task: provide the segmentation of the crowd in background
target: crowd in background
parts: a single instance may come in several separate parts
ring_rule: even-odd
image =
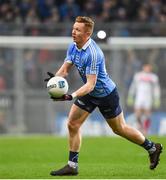
[[[0,0],[0,34],[10,33],[11,27],[6,27],[3,23],[13,24],[11,34],[15,32],[14,29],[18,26],[17,32],[21,24],[23,30],[18,33],[25,35],[69,35],[69,33],[65,31],[66,26],[60,27],[59,23],[67,23],[73,22],[76,16],[81,15],[89,16],[96,20],[97,24],[103,23],[143,23],[143,27],[148,23],[159,23],[163,24],[166,20],[166,6],[163,0],[83,0],[85,1],[79,0]],[[123,33],[117,34],[122,36],[133,35],[128,30],[124,29]],[[164,32],[153,32],[154,35],[160,36],[161,33],[165,33],[165,29]],[[45,33],[45,27],[48,30]]]
[[[106,22],[112,22],[119,21],[126,22],[124,21],[134,22],[132,21],[141,22],[164,22],[166,19],[166,6],[163,0],[83,0],[85,1],[79,0],[21,0],[0,0],[0,22],[25,23],[39,23],[37,22],[48,23],[50,22],[53,23],[71,21],[73,21],[77,15],[82,15],[94,17],[97,21]]]

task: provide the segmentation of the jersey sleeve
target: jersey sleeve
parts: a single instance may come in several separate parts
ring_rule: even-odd
[[[129,96],[134,98],[134,97],[136,93],[137,79],[138,74],[136,73],[133,78],[133,79],[129,88],[128,94]]]
[[[97,53],[94,51],[90,51],[87,61],[86,74],[96,74],[97,76],[99,69],[99,58],[97,58]]]
[[[159,85],[159,80],[158,76],[155,76],[154,81],[154,85],[153,83],[154,87],[153,86],[154,94],[154,98],[156,99],[160,99],[161,94],[160,83]]]
[[[67,51],[66,56],[64,61],[69,63],[73,64],[72,52],[74,47],[74,46],[73,42],[72,44],[70,44]]]

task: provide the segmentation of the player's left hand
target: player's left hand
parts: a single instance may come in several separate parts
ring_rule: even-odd
[[[49,97],[54,101],[69,101],[73,100],[73,99],[72,95],[66,94],[65,93],[62,97],[58,98],[52,97],[53,96]]]

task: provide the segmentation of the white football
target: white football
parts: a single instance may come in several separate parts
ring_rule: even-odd
[[[59,98],[61,97],[68,92],[68,83],[66,79],[62,77],[58,76],[54,76],[56,77],[52,77],[47,83],[47,88],[48,92],[52,97]]]

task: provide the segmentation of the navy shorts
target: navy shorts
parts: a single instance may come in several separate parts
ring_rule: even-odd
[[[121,107],[119,103],[119,95],[117,89],[115,88],[108,96],[102,97],[95,97],[91,96],[88,94],[84,96],[80,97],[75,100],[74,104],[81,108],[90,113],[97,107],[98,107],[100,111],[104,117],[104,118],[109,119],[109,118],[113,118],[119,115],[122,111]]]

